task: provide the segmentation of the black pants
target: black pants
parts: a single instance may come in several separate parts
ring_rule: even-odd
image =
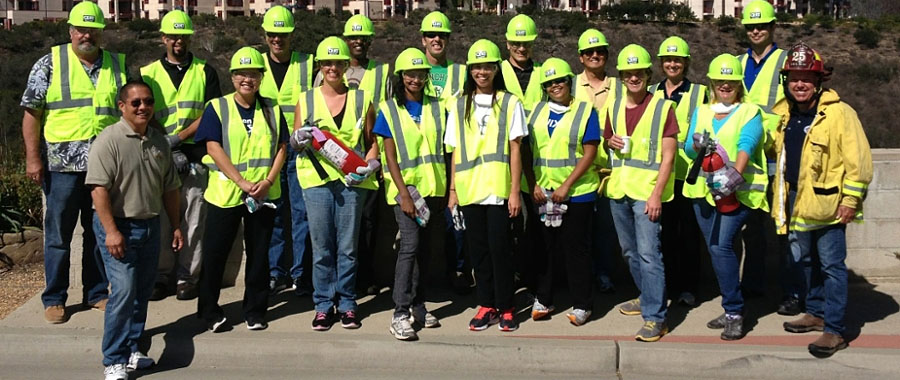
[[[573,307],[577,309],[592,310],[593,303],[592,294],[592,257],[591,253],[592,239],[591,233],[592,229],[591,221],[594,206],[594,202],[578,203],[566,202],[568,208],[559,227],[549,227],[541,225],[542,234],[546,249],[541,261],[535,262],[538,271],[536,296],[539,301],[546,306],[553,305],[554,262],[562,259],[565,263],[565,268],[569,291],[573,298]]]
[[[509,231],[510,223],[508,207],[504,205],[470,205],[461,207],[465,219],[466,229],[465,236],[468,250],[474,270],[476,283],[476,299],[480,306],[497,308],[503,310],[513,307],[514,284],[513,273],[513,262],[509,244]]]
[[[376,285],[375,272],[373,260],[375,255],[376,243],[376,238],[387,238],[393,240],[393,235],[389,237],[379,237],[377,227],[379,202],[385,203],[384,185],[384,181],[379,181],[379,185],[378,190],[370,191],[363,206],[362,214],[360,224],[360,233],[358,241],[357,250],[358,269],[357,270],[357,288],[365,291],[365,289],[372,285]]]
[[[543,269],[545,253],[545,244],[541,230],[543,226],[540,221],[537,212],[537,207],[534,203],[531,193],[522,192],[520,194],[522,201],[522,211],[518,217],[512,219],[513,255],[515,273],[519,276],[520,285],[526,286],[529,290],[536,292],[538,285],[540,273]]]
[[[208,321],[217,321],[223,317],[224,313],[218,302],[227,259],[235,238],[240,222],[244,222],[244,242],[246,258],[245,271],[245,288],[242,306],[245,318],[255,318],[264,319],[268,304],[268,277],[269,271],[268,250],[274,224],[275,210],[263,206],[255,213],[251,214],[244,205],[227,208],[221,208],[208,203],[203,242],[204,252],[199,282],[198,317]]]
[[[672,297],[676,297],[683,292],[690,292],[696,294],[701,273],[701,263],[700,258],[701,242],[705,240],[699,228],[693,208],[692,201],[681,194],[685,182],[677,179],[674,184],[675,193],[673,201],[663,203],[661,222],[661,246],[663,253],[667,293]]]

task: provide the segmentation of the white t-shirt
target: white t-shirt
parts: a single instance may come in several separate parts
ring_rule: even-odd
[[[493,97],[491,94],[476,94],[473,99],[474,109],[472,110],[475,120],[480,120],[479,125],[482,137],[484,136],[486,125],[490,123],[494,116],[492,110],[491,102]],[[514,108],[511,119],[509,122],[509,130],[508,139],[512,141],[528,135],[524,109],[519,99],[513,98],[509,104]],[[452,112],[448,116],[446,126],[448,126],[445,131],[444,142],[448,147],[457,148],[457,128],[456,113]],[[481,205],[501,205],[507,200],[495,195],[491,195],[484,199],[475,203]]]

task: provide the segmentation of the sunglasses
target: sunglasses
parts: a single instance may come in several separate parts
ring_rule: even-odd
[[[551,80],[547,81],[542,84],[545,89],[549,88],[555,85],[558,85],[569,82],[567,77],[561,77]]]
[[[774,25],[774,23],[769,23],[765,24],[756,24],[746,25],[744,29],[748,32],[755,31],[757,30],[762,31],[771,29]]]
[[[439,38],[444,39],[448,39],[449,35],[448,33],[432,32],[426,32],[422,35],[426,38],[430,39]]]
[[[532,46],[534,42],[526,41],[508,41],[509,45],[515,48],[528,48]]]
[[[163,36],[168,40],[175,41],[180,40],[184,41],[189,40],[190,36],[190,35],[169,34],[167,34]]]
[[[403,71],[402,74],[403,77],[407,78],[420,80],[424,80],[428,77],[428,73],[426,72],[412,71]]]
[[[129,103],[132,107],[136,108],[140,106],[142,103],[147,106],[152,106],[156,103],[155,102],[154,98],[150,97],[148,98],[131,100]]]
[[[271,39],[278,38],[287,39],[290,35],[290,33],[278,33],[266,32],[266,37]]]
[[[589,48],[591,49],[586,49],[581,51],[581,55],[588,57],[590,57],[596,54],[601,56],[609,54],[607,49],[599,48]]]

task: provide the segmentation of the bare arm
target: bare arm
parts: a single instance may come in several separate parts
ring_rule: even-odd
[[[454,149],[451,156],[450,165],[450,175],[448,197],[448,208],[452,209],[454,206],[458,205],[458,199],[456,191],[455,176],[456,169],[455,158],[458,153],[458,149]]]
[[[286,143],[279,143],[279,146],[269,171],[264,179],[254,184],[251,189],[249,195],[257,199],[264,199],[268,194],[269,189],[273,186],[275,186],[275,181],[286,159]]]
[[[663,140],[662,160],[658,174],[657,180],[653,190],[645,206],[645,212],[651,221],[657,221],[661,213],[662,203],[661,198],[664,190],[668,183],[674,162],[674,157],[677,146],[677,140],[673,137],[664,137]]]
[[[124,257],[125,251],[124,239],[117,227],[111,209],[108,190],[101,186],[93,186],[91,194],[97,216],[101,223],[106,234],[105,244],[111,256],[117,259]]]
[[[26,166],[26,176],[39,185],[43,181],[43,163],[40,155],[41,123],[43,110],[29,108],[25,108],[22,124],[22,132],[25,146]]]
[[[376,115],[373,106],[370,105],[367,111],[365,118],[364,137],[369,147],[365,156],[366,161],[379,158],[379,151],[377,141],[373,132]]]
[[[510,168],[512,180],[508,204],[509,212],[509,216],[512,218],[518,216],[521,211],[521,198],[520,200],[522,165],[522,160],[520,147],[521,145],[521,137],[516,138],[516,139],[509,141],[510,151]]]
[[[180,251],[183,247],[183,235],[181,229],[180,196],[180,190],[178,188],[165,192],[163,195],[163,202],[170,225],[173,230],[173,238],[171,245],[172,250],[176,252]]]
[[[403,178],[399,165],[396,158],[396,146],[393,138],[383,138],[385,154],[384,158],[395,187],[397,188],[400,198],[398,203],[405,214],[413,218],[416,214],[414,204]]]
[[[178,132],[178,136],[179,140],[184,141],[193,137],[197,131],[200,124],[201,118],[197,118],[199,119],[195,120],[187,127]]]

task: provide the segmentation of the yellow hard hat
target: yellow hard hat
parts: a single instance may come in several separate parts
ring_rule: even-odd
[[[499,47],[491,41],[486,39],[482,39],[475,42],[468,51],[466,64],[469,65],[481,63],[496,63],[502,60],[500,53]]]
[[[739,81],[743,80],[743,69],[740,61],[735,56],[725,53],[727,54],[722,54],[713,59],[710,63],[707,76],[712,80]]]
[[[256,69],[261,71],[265,71],[265,65],[262,54],[257,50],[251,47],[242,47],[232,56],[229,70],[233,72],[234,71],[244,69]]]
[[[82,1],[74,6],[69,13],[68,23],[73,26],[78,27],[83,27],[99,29],[105,29],[105,19],[102,11],[96,3],[89,1]]]
[[[420,29],[421,32],[428,32],[451,33],[450,22],[448,17],[440,11],[433,11],[423,18]]]
[[[635,44],[631,44],[622,49],[618,56],[617,63],[617,70],[621,72],[622,71],[644,69],[650,68],[652,65],[650,54],[646,49],[639,45]]]
[[[371,20],[368,17],[358,14],[351,17],[346,21],[344,29],[343,36],[347,37],[354,36],[374,36],[374,26]]]
[[[169,35],[190,35],[194,34],[192,22],[189,16],[184,11],[178,10],[174,10],[167,13],[162,19],[160,23],[160,32]]]
[[[320,42],[316,50],[315,61],[346,60],[350,60],[349,48],[346,42],[342,39],[336,36],[332,36],[324,39]]]
[[[428,62],[425,53],[416,48],[407,48],[398,55],[395,61],[393,74],[398,75],[401,71],[421,69],[428,70],[432,67]]]
[[[745,25],[758,24],[766,24],[776,20],[775,10],[772,4],[764,0],[753,0],[746,5],[743,9],[741,23]]]
[[[269,9],[264,16],[262,26],[265,32],[274,33],[292,33],[295,28],[294,17],[290,10],[283,6],[277,5]]]
[[[534,41],[537,36],[537,28],[533,19],[525,14],[519,14],[511,19],[508,24],[506,34],[506,38],[508,41],[519,42],[527,42]]]
[[[569,64],[565,61],[559,58],[552,57],[543,62],[540,68],[542,76],[541,77],[541,83],[564,77],[574,77],[574,75]]]

